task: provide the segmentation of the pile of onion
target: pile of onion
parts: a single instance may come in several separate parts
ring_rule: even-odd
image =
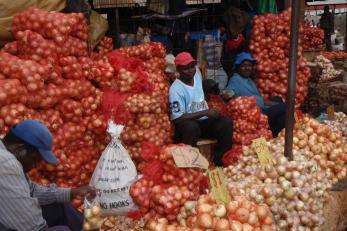
[[[93,52],[92,57],[93,60],[102,59],[105,55],[113,50],[113,43],[112,38],[105,36],[99,43],[96,47],[96,52]]]
[[[324,31],[320,28],[313,27],[309,27],[305,26],[303,32],[303,45],[304,49],[322,49],[324,44]]]
[[[250,48],[251,51],[257,61],[257,68],[258,74],[256,83],[263,96],[267,99],[273,96],[280,96],[284,99],[286,98],[289,58],[290,21],[291,9],[280,12],[280,14],[265,14],[255,16],[253,20],[253,27]],[[308,87],[307,85],[310,74],[310,70],[306,63],[302,53],[301,40],[299,39],[297,70],[296,93],[296,104],[299,105],[303,102],[306,95]],[[301,26],[299,32],[302,34],[303,30]]]
[[[277,230],[273,224],[272,214],[267,205],[263,204],[256,204],[243,197],[236,196],[233,201],[232,201],[227,204],[217,203],[211,195],[201,195],[197,201],[187,201],[181,209],[177,219],[178,224],[169,225],[167,219],[153,219],[146,224],[146,227],[151,231],[161,230],[165,231],[194,230],[198,231],[209,230],[213,230],[220,231],[224,230],[247,231],[264,231]]]
[[[22,12],[15,15],[13,19],[12,30],[15,35],[20,31],[30,30],[36,32],[40,33],[43,37],[47,38],[52,39],[59,44],[62,44],[67,41],[69,34],[85,41],[88,39],[88,28],[83,13],[76,13],[66,14],[53,11],[50,12],[36,8],[30,7],[28,9]]]
[[[18,79],[0,79],[0,86],[1,90],[0,95],[0,107],[12,103],[20,103],[25,104],[27,100],[27,89],[22,85]]]
[[[151,150],[153,152],[142,153],[143,162],[138,167],[140,172],[144,173],[144,177],[131,186],[130,194],[133,198],[134,202],[138,204],[141,212],[144,216],[146,220],[156,217],[166,217],[171,221],[175,220],[181,206],[188,200],[196,200],[205,189],[204,183],[206,179],[201,170],[190,168],[178,168],[174,162],[171,151],[177,145],[170,145],[159,148],[151,145],[143,147]],[[176,180],[180,178],[180,182]]]
[[[308,117],[304,117],[294,128],[294,136],[293,138],[294,148],[299,149],[303,149],[307,150],[306,154],[309,159],[313,159],[317,161],[318,165],[326,171],[327,177],[332,183],[336,183],[337,181],[345,178],[346,174],[345,164],[347,159],[347,143],[343,141],[341,132],[336,133],[331,130],[328,125],[321,124],[317,121],[313,119]],[[281,136],[285,135],[282,131]]]
[[[240,157],[238,162],[224,169],[228,185],[229,192],[234,196],[244,196],[257,203],[265,203],[269,206],[274,215],[275,222],[281,230],[297,230],[306,229],[317,230],[324,222],[323,210],[325,201],[327,201],[328,191],[337,180],[345,177],[346,172],[342,167],[345,163],[344,159],[346,154],[346,143],[342,142],[340,135],[334,133],[325,125],[321,125],[315,120],[304,117],[301,122],[295,125],[294,134],[294,152],[293,150],[294,161],[289,161],[283,156],[284,150],[284,141],[282,136],[273,140],[268,144],[272,158],[272,164],[261,166],[257,156],[251,147],[243,146],[243,156]],[[331,151],[325,154],[322,149],[328,149]],[[319,143],[324,141],[324,146]]]
[[[335,112],[334,116],[334,120],[324,120],[323,123],[328,125],[332,130],[333,132],[337,133],[341,133],[343,137],[344,142],[347,142],[347,115],[342,112]]]
[[[239,97],[233,100],[229,101],[227,106],[228,114],[233,120],[233,143],[237,144],[248,145],[256,138],[260,137],[264,137],[267,139],[273,138],[269,127],[267,116],[261,113],[261,109],[256,105],[256,101],[255,97],[249,96],[245,96],[243,97]]]
[[[120,48],[119,51],[124,54],[130,57],[134,57],[139,58],[146,61],[155,57],[164,58],[166,54],[165,49],[165,47],[160,43],[152,42],[148,42],[150,43],[145,43],[135,46]]]

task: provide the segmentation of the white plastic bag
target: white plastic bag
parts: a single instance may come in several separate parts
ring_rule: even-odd
[[[100,199],[100,206],[101,206],[103,215],[126,215],[129,211],[133,211],[137,209],[135,204],[133,202],[129,192],[130,187],[137,178],[137,173],[136,168],[127,151],[123,146],[119,138],[124,126],[115,124],[113,121],[109,121],[107,132],[111,135],[112,139],[102,154],[99,160],[90,182],[90,185],[100,190],[101,194]]]

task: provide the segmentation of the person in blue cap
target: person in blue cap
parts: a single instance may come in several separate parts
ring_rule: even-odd
[[[234,64],[234,69],[235,71],[228,83],[226,89],[234,91],[236,97],[239,96],[255,96],[257,105],[261,108],[263,114],[268,115],[268,120],[272,133],[273,137],[277,137],[279,132],[285,127],[285,105],[280,97],[276,96],[268,100],[263,98],[260,93],[253,79],[255,76],[255,64],[256,60],[252,57],[250,53],[243,52],[236,55],[236,60]]]
[[[11,128],[2,140],[0,140],[0,230],[21,230],[25,231],[54,230],[58,231],[75,230],[81,230],[83,222],[83,215],[73,208],[69,202],[77,196],[83,196],[88,193],[95,193],[95,190],[89,186],[85,186],[77,188],[58,188],[53,184],[46,187],[33,183],[26,174],[32,169],[42,160],[50,164],[58,164],[58,160],[52,151],[52,135],[47,127],[39,121],[33,120],[27,120],[19,123]]]

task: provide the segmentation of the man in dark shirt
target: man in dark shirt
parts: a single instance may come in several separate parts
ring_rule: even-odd
[[[331,35],[334,31],[334,19],[333,14],[329,11],[329,7],[327,4],[324,8],[324,12],[321,16],[320,22],[320,26],[324,31],[324,38],[326,46],[326,50],[331,51],[332,49],[331,39]]]

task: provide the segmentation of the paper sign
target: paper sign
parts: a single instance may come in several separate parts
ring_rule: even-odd
[[[327,107],[327,111],[328,119],[333,120],[334,118],[334,105],[330,105]]]
[[[216,168],[213,170],[209,170],[208,173],[209,181],[211,189],[212,194],[217,201],[223,203],[229,203],[231,200],[231,198],[226,186],[224,178],[224,175],[221,169],[220,168]]]
[[[201,154],[198,149],[190,146],[175,146],[171,148],[171,153],[173,157],[175,163],[177,167],[182,168],[188,168],[195,167],[203,169],[208,169],[209,163],[207,159],[203,156]]]
[[[260,138],[254,139],[252,142],[252,147],[258,156],[259,160],[261,165],[265,165],[271,163],[272,163],[272,157],[267,145],[265,138],[261,137]]]

